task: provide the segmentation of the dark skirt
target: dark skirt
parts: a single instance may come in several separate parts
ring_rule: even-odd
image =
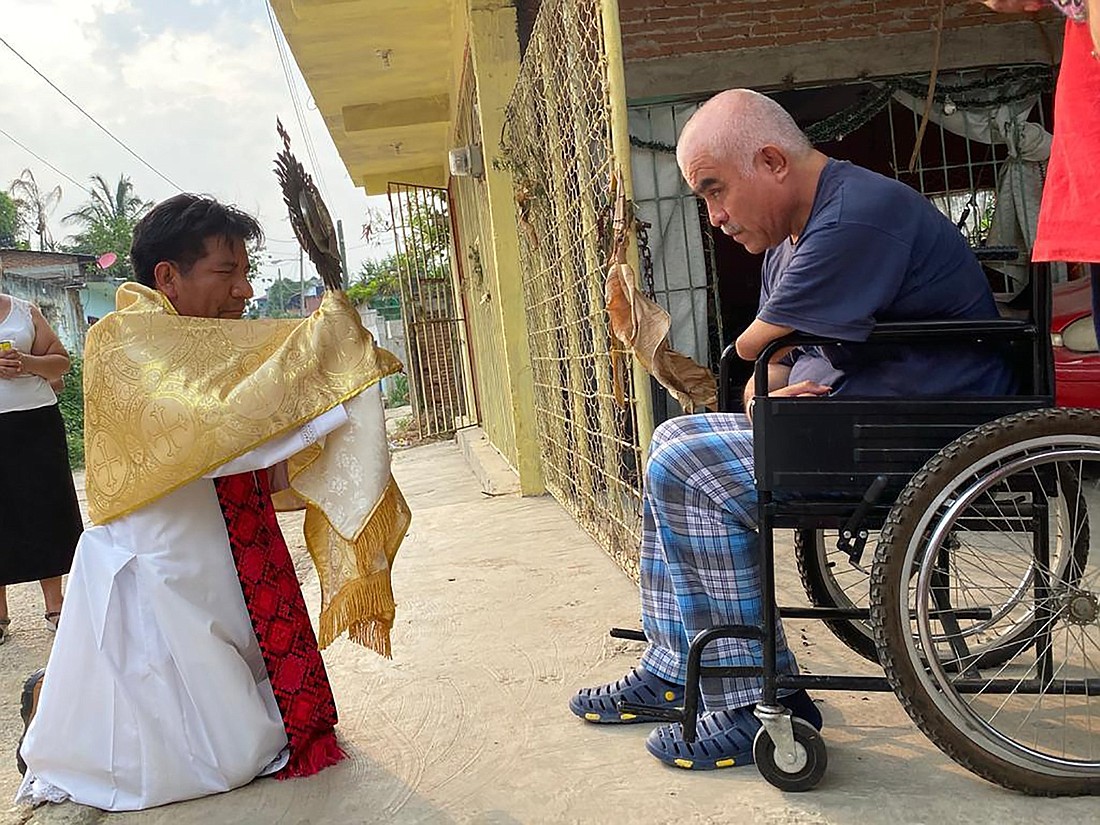
[[[0,584],[4,585],[45,579],[68,573],[83,526],[68,458],[63,421],[57,404],[32,410],[0,413],[0,522]]]

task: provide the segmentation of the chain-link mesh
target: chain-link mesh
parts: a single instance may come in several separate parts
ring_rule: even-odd
[[[642,464],[629,356],[619,352],[619,369],[613,371],[611,341],[604,306],[603,280],[611,244],[610,185],[613,169],[629,167],[629,158],[616,158],[612,149],[611,112],[601,10],[599,0],[543,0],[506,116],[505,149],[515,183],[524,289],[535,391],[536,414],[546,487],[632,576],[636,577]],[[615,375],[625,400],[621,407],[616,398]]]

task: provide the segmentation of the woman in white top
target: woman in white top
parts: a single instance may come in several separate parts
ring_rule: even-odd
[[[62,606],[62,575],[68,572],[82,527],[66,446],[64,426],[51,383],[57,383],[69,368],[69,355],[39,309],[25,300],[0,293],[0,455],[4,456],[0,464],[0,644],[7,640],[10,625],[5,585],[38,580],[44,593],[46,626],[55,630]]]

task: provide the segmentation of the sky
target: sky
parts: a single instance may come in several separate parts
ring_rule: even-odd
[[[334,220],[342,219],[350,273],[354,279],[363,261],[386,255],[385,237],[367,243],[361,236],[371,208],[389,213],[384,196],[369,197],[352,183],[279,30],[301,106],[302,122],[311,138],[319,167],[313,168],[280,59],[265,0],[1,0],[0,37],[149,165],[148,167],[107,135],[0,43],[0,129],[73,180],[69,180],[0,133],[0,188],[4,189],[28,167],[44,192],[60,184],[63,196],[49,223],[55,240],[62,242],[77,229],[60,221],[88,200],[89,177],[98,173],[113,187],[124,173],[141,199],[159,201],[181,191],[208,194],[254,214],[264,226],[271,263],[253,280],[259,294],[280,268],[284,277],[298,278],[298,249],[273,171],[273,157],[281,146],[274,127],[278,116],[292,137],[292,150],[314,176]],[[307,257],[304,277],[313,274]]]

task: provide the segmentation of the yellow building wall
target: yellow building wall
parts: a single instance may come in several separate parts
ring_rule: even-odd
[[[461,278],[459,286],[466,311],[468,339],[472,350],[472,363],[482,427],[490,441],[514,468],[519,464],[507,369],[503,368],[507,358],[496,285],[498,278],[493,242],[493,229],[486,183],[483,177],[452,177],[450,186],[455,214],[455,249]],[[467,59],[461,75],[456,116],[456,145],[483,145],[477,114],[477,97],[471,62]]]

